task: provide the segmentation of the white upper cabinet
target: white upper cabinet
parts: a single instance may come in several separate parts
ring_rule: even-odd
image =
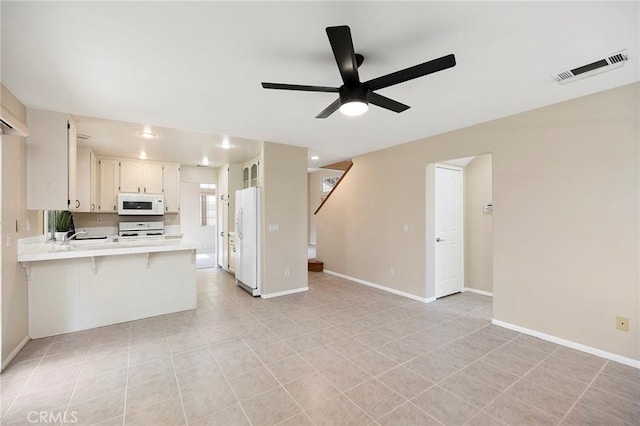
[[[98,173],[97,212],[117,213],[117,195],[119,191],[120,162],[118,159],[106,158],[100,158],[98,162]]]
[[[260,162],[260,158],[257,158],[245,164],[243,164],[242,179],[243,188],[255,187],[260,186],[259,173]]]
[[[120,160],[120,192],[160,193],[162,193],[162,183],[163,175],[162,164],[158,163],[151,163],[143,161],[129,160]]]
[[[78,212],[92,212],[97,210],[96,200],[97,184],[96,186],[97,178],[97,163],[95,154],[90,148],[82,146],[77,146],[77,178],[76,199],[71,201],[74,206],[74,210]]]
[[[28,109],[27,114],[27,123],[29,127],[29,135],[27,139],[27,210],[66,210],[75,208],[69,201],[76,199],[76,134],[75,125],[67,114],[47,111]]]
[[[176,164],[165,164],[163,167],[163,180],[162,178],[163,186],[162,191],[165,197],[165,211],[168,213],[178,213],[180,210],[180,165]]]

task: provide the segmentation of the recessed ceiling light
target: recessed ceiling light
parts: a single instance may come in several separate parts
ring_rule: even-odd
[[[311,156],[311,160],[318,160],[319,158],[319,156],[315,155],[313,156]]]
[[[230,141],[229,143],[228,139],[224,139],[222,143],[221,142],[221,147],[224,149],[229,149],[231,148]]]
[[[207,157],[203,157],[201,164],[205,166],[208,166],[209,165],[209,161]]]
[[[146,139],[152,139],[157,137],[157,135],[156,134],[149,131],[143,131],[138,133],[139,136]]]
[[[145,152],[143,151],[141,152],[140,153],[139,158],[144,160],[147,159],[147,156]]]

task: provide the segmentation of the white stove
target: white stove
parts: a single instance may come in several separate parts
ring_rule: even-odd
[[[164,236],[164,221],[154,221],[152,222],[119,222],[119,239],[131,237],[131,238],[150,237],[160,237]]]

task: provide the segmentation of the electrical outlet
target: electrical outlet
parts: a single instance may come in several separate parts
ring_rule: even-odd
[[[625,331],[629,332],[629,319],[625,317],[617,316],[616,319],[616,327],[618,330]]]
[[[289,277],[290,275],[290,270],[291,269],[287,268],[284,271],[284,275],[285,277]]]
[[[395,275],[396,271],[395,267],[390,267],[390,273],[391,275]]]
[[[407,224],[403,224],[403,231],[405,232],[409,232],[409,225]]]

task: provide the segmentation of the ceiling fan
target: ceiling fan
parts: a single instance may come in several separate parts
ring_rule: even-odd
[[[339,98],[318,114],[315,118],[326,118],[339,109],[345,115],[359,115],[367,111],[368,103],[399,113],[411,107],[376,93],[374,91],[456,66],[455,56],[451,54],[411,67],[364,82],[359,81],[358,68],[364,60],[363,56],[355,53],[349,26],[326,27],[327,34],[344,84],[338,88],[332,87],[301,85],[262,82],[262,87],[266,89],[274,89],[319,92],[332,92],[339,93]]]

